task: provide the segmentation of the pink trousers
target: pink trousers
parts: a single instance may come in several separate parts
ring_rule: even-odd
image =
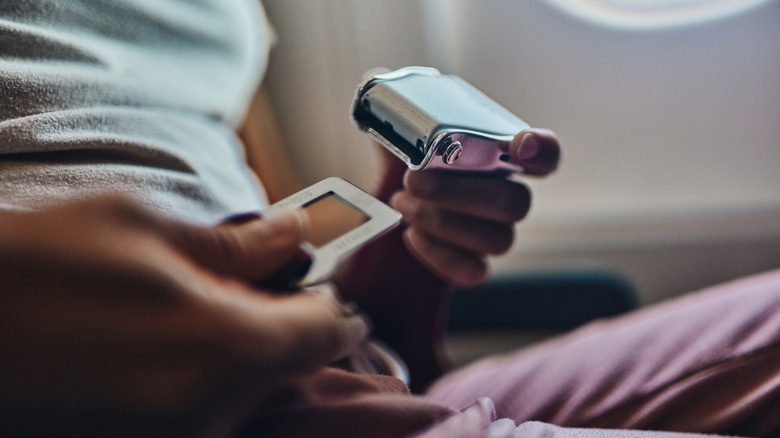
[[[253,430],[268,436],[325,436],[354,437],[412,436],[429,438],[486,437],[685,437],[700,434],[780,437],[780,269],[715,287],[614,319],[595,322],[562,337],[513,354],[486,359],[440,378],[423,397],[411,395],[391,377],[357,376],[338,370],[325,370],[306,377],[280,397],[285,401],[259,419]]]
[[[508,418],[519,424],[530,421],[539,421],[567,427],[657,430],[761,436],[780,436],[780,270],[716,287],[616,319],[593,323],[564,337],[513,355],[487,359],[444,377],[429,390],[430,399],[455,407],[462,407],[480,397],[489,397],[495,406],[497,418]],[[515,431],[494,436],[589,436],[582,431],[569,431],[536,425],[523,425]],[[613,436],[603,430],[593,436]]]

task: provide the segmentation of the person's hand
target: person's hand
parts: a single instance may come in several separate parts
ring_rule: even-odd
[[[284,378],[322,366],[348,353],[368,333],[364,319],[346,314],[334,299],[312,294],[277,296],[252,289],[247,284],[271,274],[296,253],[304,231],[295,213],[208,228],[168,220],[124,200],[100,199],[33,213],[0,213],[0,422],[5,432],[20,435],[165,435],[165,429],[192,436],[230,429],[236,417],[258,405]]]
[[[463,286],[472,286],[483,282],[488,273],[486,256],[502,254],[511,248],[514,238],[513,230],[514,224],[524,218],[530,207],[531,195],[526,185],[502,176],[491,176],[439,171],[428,171],[416,172],[407,171],[404,178],[404,189],[393,196],[390,204],[400,212],[408,226],[403,237],[409,251],[438,276],[452,284]],[[523,166],[527,175],[542,176],[554,171],[559,161],[560,151],[557,138],[551,131],[539,129],[529,129],[518,134],[508,147],[508,153],[513,161]]]

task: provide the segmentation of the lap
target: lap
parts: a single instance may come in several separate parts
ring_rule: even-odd
[[[541,421],[562,426],[668,430],[709,433],[726,433],[765,436],[780,432],[780,269],[712,288],[623,317],[593,323],[564,337],[512,355],[487,359],[444,377],[434,384],[427,395],[430,400],[460,409],[480,397],[488,397],[495,402],[498,417],[510,418],[516,422]]]

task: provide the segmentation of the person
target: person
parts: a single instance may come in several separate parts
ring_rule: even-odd
[[[449,286],[478,284],[487,276],[485,256],[506,251],[513,241],[512,226],[527,214],[531,196],[526,186],[504,178],[429,172],[411,173],[390,156],[383,156],[375,194],[403,213],[405,224],[359,252],[340,269],[334,280],[344,300],[356,304],[357,311],[326,295],[278,293],[261,285],[295,256],[308,230],[297,212],[261,218],[251,214],[301,187],[284,153],[263,88],[257,92],[271,37],[260,6],[254,0],[119,2],[38,0],[0,5],[0,91],[0,379],[0,434],[11,436],[492,436],[673,436],[659,432],[779,435],[777,375],[780,271],[764,274],[612,321],[600,322],[538,347],[448,373],[441,340]],[[361,375],[329,365],[353,350],[370,332],[395,349],[411,368],[413,394],[402,381],[387,376]],[[550,131],[535,129],[520,133],[507,147],[512,158],[541,176],[555,169],[559,154],[558,140]]]

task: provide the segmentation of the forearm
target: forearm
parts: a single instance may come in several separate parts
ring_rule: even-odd
[[[303,184],[299,175],[290,160],[284,145],[269,98],[264,88],[261,88],[254,97],[244,124],[239,134],[244,144],[247,162],[251,168],[262,182],[271,203],[275,202],[302,189]]]

